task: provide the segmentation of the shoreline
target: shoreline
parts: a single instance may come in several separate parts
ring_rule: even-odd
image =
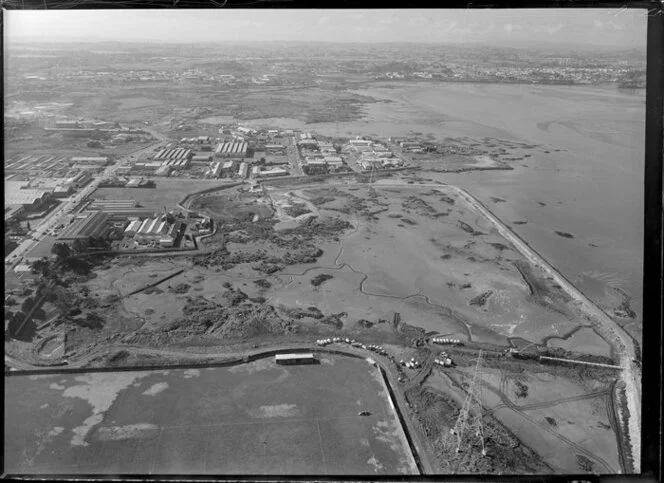
[[[629,334],[607,314],[580,291],[548,262],[524,241],[478,200],[464,189],[451,185],[444,185],[454,191],[470,205],[487,218],[504,238],[511,242],[514,246],[528,261],[541,268],[549,275],[579,304],[579,308],[590,317],[599,330],[620,356],[620,364],[623,368],[620,378],[625,384],[625,389],[629,419],[627,423],[629,430],[632,457],[634,462],[634,469],[637,474],[640,470],[640,461],[641,453],[640,442],[641,438],[640,429],[641,420],[640,407],[640,373],[632,361],[636,358],[633,340]]]

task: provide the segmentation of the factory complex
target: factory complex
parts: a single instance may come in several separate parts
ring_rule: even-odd
[[[215,150],[215,157],[226,157],[243,158],[247,156],[247,151],[248,143],[244,141],[238,140],[239,141],[226,142],[220,143]]]

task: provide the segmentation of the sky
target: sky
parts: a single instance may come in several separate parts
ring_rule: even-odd
[[[573,44],[633,48],[643,48],[646,43],[646,14],[644,10],[599,8],[595,9],[552,9],[502,10],[498,9],[450,10],[443,9],[361,10],[292,10],[288,9],[242,10],[152,10],[6,11],[6,40],[52,41],[159,41],[173,43],[240,41],[312,41],[335,42],[398,42],[477,43],[535,46],[539,44]]]

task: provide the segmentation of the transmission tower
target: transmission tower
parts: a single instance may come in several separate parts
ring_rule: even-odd
[[[450,430],[451,434],[449,447],[455,448],[456,453],[463,451],[466,447],[472,448],[474,440],[480,444],[482,456],[486,456],[486,450],[484,444],[484,437],[482,421],[481,388],[482,388],[481,367],[481,363],[482,351],[480,350],[474,372],[472,382],[454,428]]]

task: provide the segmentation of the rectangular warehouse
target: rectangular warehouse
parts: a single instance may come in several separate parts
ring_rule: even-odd
[[[102,165],[106,165],[108,162],[108,157],[73,157],[69,159],[73,163],[97,164]]]
[[[246,155],[248,146],[247,142],[241,141],[234,141],[232,142],[228,142],[220,143],[217,147],[215,151],[215,156],[220,157],[227,157],[244,158]]]
[[[170,149],[164,149],[160,150],[154,158],[156,160],[175,160],[188,159],[192,153],[192,149],[180,148]]]
[[[290,354],[279,354],[275,355],[275,362],[282,365],[305,364],[313,364],[317,361],[312,353],[292,353]]]
[[[105,237],[111,229],[108,225],[108,215],[100,211],[86,213],[84,218],[78,220],[68,226],[58,238],[58,240],[71,241],[78,239],[85,240],[91,237]]]

